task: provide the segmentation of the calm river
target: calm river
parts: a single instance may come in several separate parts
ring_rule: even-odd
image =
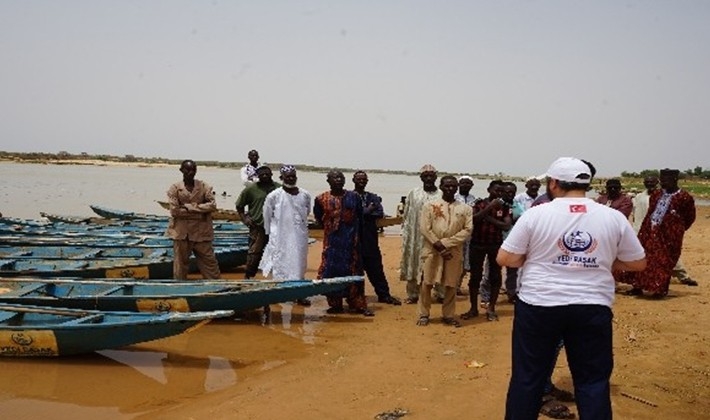
[[[34,219],[40,218],[40,212],[63,215],[94,216],[89,206],[93,204],[117,209],[144,213],[167,214],[155,201],[166,199],[166,191],[171,184],[181,179],[181,174],[176,167],[99,166],[83,165],[52,165],[0,162],[0,175],[2,179],[0,186],[0,211],[4,216]],[[419,176],[371,173],[368,189],[382,196],[386,214],[394,214],[401,196],[405,196],[409,190],[420,185]],[[235,200],[242,188],[238,170],[206,167],[198,167],[197,177],[211,184],[217,196],[218,207],[233,209]],[[299,185],[314,196],[328,189],[325,173],[299,172]],[[477,197],[486,196],[487,180],[475,181],[472,193]],[[346,173],[346,188],[352,189],[351,173]],[[278,168],[275,168],[275,180],[278,180]]]

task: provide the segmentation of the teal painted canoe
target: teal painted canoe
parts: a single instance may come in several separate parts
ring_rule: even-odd
[[[0,356],[29,357],[66,356],[93,352],[98,350],[113,349],[177,335],[198,327],[215,318],[231,316],[233,311],[192,312],[188,313],[153,313],[119,312],[84,310],[26,305],[0,304]]]
[[[5,303],[116,311],[196,311],[233,310],[239,312],[261,308],[266,305],[302,299],[313,296],[341,291],[351,283],[364,281],[363,276],[353,276],[316,280],[254,281],[213,280],[205,281],[150,280],[141,281],[106,279],[56,279],[8,278],[0,279],[0,302]]]
[[[155,252],[146,257],[131,258],[125,257],[94,259],[60,258],[38,258],[34,259],[10,256],[0,259],[0,276],[9,277],[27,276],[40,277],[70,277],[93,278],[132,278],[136,279],[173,278],[173,261],[172,252],[168,252],[168,248],[163,248],[165,253]],[[215,255],[222,271],[226,271],[242,265],[246,262],[248,246],[244,245],[237,247],[215,247]],[[194,256],[191,260],[191,271],[196,272],[197,268]],[[89,252],[93,252],[90,248],[86,248]]]

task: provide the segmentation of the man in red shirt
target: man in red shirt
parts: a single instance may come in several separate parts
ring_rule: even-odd
[[[631,198],[625,194],[622,193],[622,187],[619,179],[609,179],[606,183],[606,189],[605,193],[599,195],[599,197],[595,200],[599,203],[620,211],[628,219],[630,216],[633,209],[633,202]]]

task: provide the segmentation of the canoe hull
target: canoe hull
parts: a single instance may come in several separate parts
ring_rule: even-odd
[[[0,324],[0,356],[21,357],[39,357],[64,356],[88,353],[101,350],[118,348],[177,335],[199,327],[213,318],[231,316],[234,312],[228,311],[182,314],[175,313],[155,314],[143,314],[120,312],[83,311],[22,305],[0,305],[0,318],[5,319]]]
[[[216,211],[212,212],[212,216],[213,220],[237,221],[241,221],[241,218],[238,212],[234,210],[218,208]],[[163,201],[156,201],[163,209],[170,210],[170,203]]]
[[[102,278],[165,279],[173,277],[173,257],[163,257],[154,259],[128,258],[87,260],[65,259],[16,259],[0,260],[0,276],[11,277],[31,276],[38,277],[63,277]],[[230,248],[216,249],[215,253],[220,269],[226,271],[245,264],[248,248],[245,246],[237,248]],[[190,272],[198,272],[196,260],[191,257],[190,264]]]
[[[38,280],[15,282],[11,279],[0,279],[0,288],[14,292],[0,293],[0,302],[11,304],[20,304],[107,311],[161,312],[168,311],[184,312],[199,311],[230,310],[240,312],[261,308],[267,305],[307,298],[312,296],[343,291],[350,283],[364,281],[362,276],[318,280],[304,280],[252,282],[225,281],[221,282],[186,282],[162,280],[151,288],[150,281],[141,283],[131,287],[117,289],[123,284],[131,284],[118,281],[102,281],[84,282],[80,280],[49,280],[45,282]],[[113,287],[114,293],[108,293]]]

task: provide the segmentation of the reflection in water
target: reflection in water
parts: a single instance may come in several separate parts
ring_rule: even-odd
[[[107,350],[83,356],[45,359],[35,358],[0,358],[0,368],[3,378],[0,382],[0,410],[4,418],[19,418],[124,419],[143,414],[209,393],[240,385],[245,378],[273,369],[308,355],[322,309],[305,308],[306,315],[300,315],[301,307],[280,312],[275,304],[272,320],[262,326],[250,316],[246,321],[217,320],[191,333],[117,350]]]
[[[273,307],[280,306],[280,311],[274,311],[267,322],[273,328],[278,328],[278,323],[280,318],[281,324],[282,332],[295,338],[299,338],[306,344],[311,345],[315,343],[315,334],[320,323],[322,323],[324,313],[327,306],[327,302],[324,296],[311,297],[312,305],[309,307],[296,306],[291,302],[282,303]],[[303,310],[303,315],[293,313],[295,307],[297,311]],[[292,326],[292,319],[294,324]]]
[[[204,387],[205,392],[212,392],[223,389],[227,387],[235,384],[237,380],[237,376],[235,371],[232,367],[230,361],[226,359],[218,357],[209,357],[210,363],[206,373],[206,377]]]

